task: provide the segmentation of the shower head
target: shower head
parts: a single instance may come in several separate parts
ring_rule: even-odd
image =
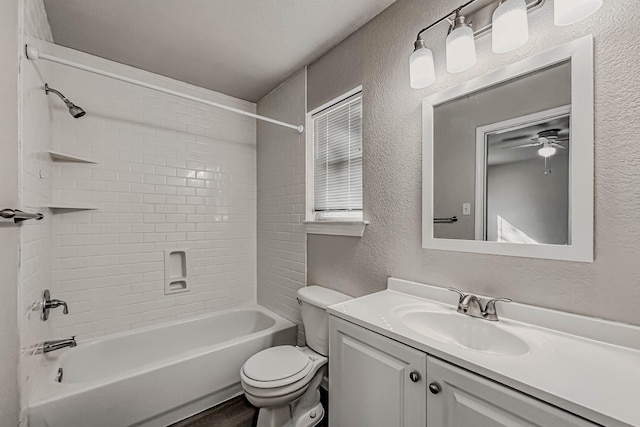
[[[69,110],[69,113],[75,118],[79,118],[85,115],[86,113],[81,107],[77,106],[67,99],[63,94],[56,90],[50,87],[45,83],[44,89],[47,96],[50,92],[54,93],[60,97],[66,105]]]
[[[70,107],[68,104],[70,114],[75,118],[83,117],[86,113],[82,108],[75,105],[71,103]]]

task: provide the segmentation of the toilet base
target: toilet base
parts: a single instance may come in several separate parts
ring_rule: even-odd
[[[313,427],[317,425],[321,422],[324,417],[325,412],[323,407],[321,403],[318,404],[304,413],[303,414],[299,414],[297,419],[295,420],[294,427]]]
[[[324,416],[324,409],[320,401],[320,393],[319,388],[326,370],[326,366],[324,366],[317,371],[303,395],[289,404],[278,407],[266,407],[260,408],[258,419],[256,427],[313,427],[320,423]]]
[[[319,424],[324,417],[325,411],[320,401],[313,407],[301,414],[296,414],[292,417],[292,406],[295,406],[295,403],[283,407],[275,408],[262,408],[260,409],[256,427],[313,427]]]

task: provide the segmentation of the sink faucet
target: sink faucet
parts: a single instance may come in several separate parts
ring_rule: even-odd
[[[482,307],[482,301],[476,296],[472,294],[465,294],[460,290],[453,288],[448,288],[448,290],[455,292],[459,294],[459,299],[457,308],[457,312],[482,319],[493,321],[498,321],[498,317],[495,305],[498,302],[512,302],[512,300],[507,298],[498,298],[489,300],[486,304],[484,310]]]
[[[71,337],[73,338],[67,339],[55,340],[51,341],[47,341],[43,342],[41,346],[38,346],[37,353],[46,353],[68,347],[75,347],[77,344],[75,340],[75,336]]]

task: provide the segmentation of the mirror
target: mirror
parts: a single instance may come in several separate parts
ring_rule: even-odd
[[[592,38],[588,36],[426,98],[423,103],[423,248],[591,262],[593,259],[593,91]]]

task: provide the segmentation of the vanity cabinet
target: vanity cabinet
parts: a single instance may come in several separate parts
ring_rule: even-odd
[[[366,426],[371,427],[425,427],[522,427],[543,426],[566,427],[587,427],[596,425],[561,409],[439,359],[432,357],[421,351],[334,316],[330,316],[329,396],[329,426],[334,427]]]
[[[526,427],[543,426],[566,427],[592,427],[596,425],[570,413],[451,364],[429,356],[427,360],[427,386],[429,391],[427,395],[427,427],[473,426],[478,427]]]
[[[425,353],[343,320],[330,316],[329,409],[329,425],[333,427],[353,427],[357,426],[378,427],[424,427],[426,423],[426,408],[425,403],[427,396],[425,381],[427,358]]]

